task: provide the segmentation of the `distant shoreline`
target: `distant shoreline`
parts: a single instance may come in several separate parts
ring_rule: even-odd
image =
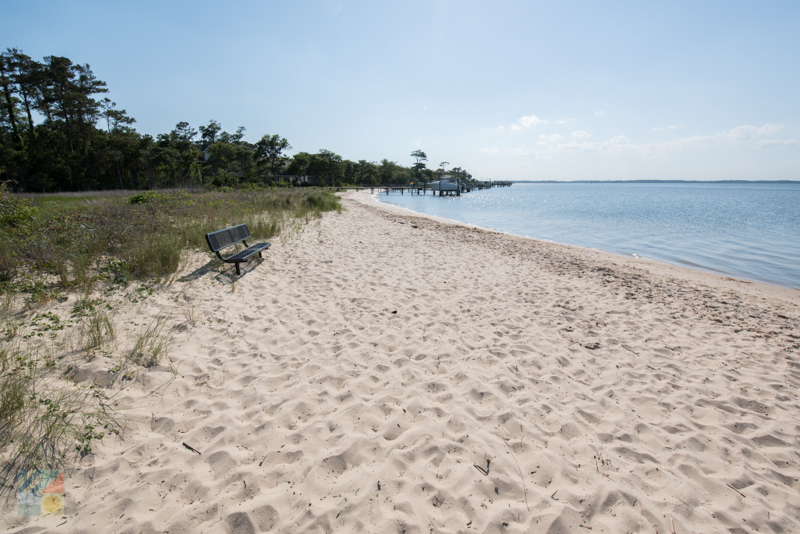
[[[547,180],[512,180],[513,183],[605,183],[704,183],[757,183],[761,184],[772,183],[777,183],[800,184],[800,180],[577,180],[569,181]]]

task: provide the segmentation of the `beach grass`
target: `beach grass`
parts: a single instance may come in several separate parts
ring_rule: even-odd
[[[116,376],[135,376],[136,369],[151,368],[168,358],[170,348],[167,317],[159,316],[131,332],[115,325],[115,300],[105,298],[110,292],[133,288],[131,295],[149,294],[174,278],[188,249],[207,250],[205,233],[246,222],[255,240],[271,239],[285,228],[295,228],[327,211],[342,210],[337,197],[329,192],[311,189],[213,192],[175,190],[171,191],[70,193],[57,195],[12,195],[0,184],[0,493],[13,491],[13,479],[21,469],[63,468],[73,459],[91,453],[93,444],[123,430],[113,400]],[[75,368],[93,360],[98,354],[118,360],[119,366],[109,371],[113,379],[75,378]],[[67,302],[61,307],[72,304],[69,318],[53,313],[52,306]],[[186,322],[194,324],[191,308]]]
[[[61,289],[92,285],[92,265],[98,272],[104,263],[115,260],[118,274],[131,278],[153,278],[160,279],[176,272],[179,268],[181,251],[191,247],[206,248],[205,234],[234,224],[247,223],[254,239],[268,239],[279,234],[285,221],[317,217],[323,212],[341,209],[338,198],[330,192],[314,190],[275,190],[191,193],[186,191],[144,192],[124,197],[111,193],[20,198],[5,193],[0,202],[8,207],[4,227],[7,233],[0,239],[0,280],[11,280],[23,263],[35,272],[48,273],[58,277]]]

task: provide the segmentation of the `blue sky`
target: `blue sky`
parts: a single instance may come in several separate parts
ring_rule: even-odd
[[[800,179],[800,2],[675,1],[671,2],[368,0],[133,2],[3,1],[0,5],[3,28],[0,47],[16,47],[37,60],[56,54],[90,65],[97,77],[109,83],[109,97],[136,119],[139,132],[157,135],[186,120],[195,127],[217,119],[228,132],[245,125],[250,142],[274,132],[288,138],[294,152],[330,149],[348,159],[389,159],[409,166],[413,149],[424,149],[433,168],[443,161],[468,169],[479,178],[524,180],[693,179]]]

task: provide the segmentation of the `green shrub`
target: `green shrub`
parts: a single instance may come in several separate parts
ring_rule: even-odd
[[[8,191],[6,181],[0,184],[0,227],[17,227],[30,222],[37,216],[38,210],[31,205],[31,201],[13,194]]]
[[[127,199],[130,204],[144,204],[149,202],[157,197],[157,193],[153,191],[144,191],[140,193],[132,196]]]
[[[341,206],[338,197],[329,192],[321,192],[315,191],[307,194],[305,201],[306,206],[317,212],[334,211],[332,210],[341,211]]]
[[[15,259],[9,242],[7,239],[5,232],[0,232],[0,282],[11,280],[16,272],[16,259]]]

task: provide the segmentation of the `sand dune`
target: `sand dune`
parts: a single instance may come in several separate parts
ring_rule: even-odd
[[[298,234],[275,242],[262,263],[249,265],[235,285],[217,270],[203,271],[209,256],[197,253],[187,271],[196,273],[128,311],[122,322],[164,314],[174,323],[172,356],[178,371],[175,379],[165,364],[115,388],[129,427],[121,440],[109,440],[67,477],[68,519],[3,517],[16,532],[376,532],[380,533],[561,532],[800,532],[800,381],[798,292],[456,225],[381,206],[362,193],[345,198],[346,213],[327,215]]]

